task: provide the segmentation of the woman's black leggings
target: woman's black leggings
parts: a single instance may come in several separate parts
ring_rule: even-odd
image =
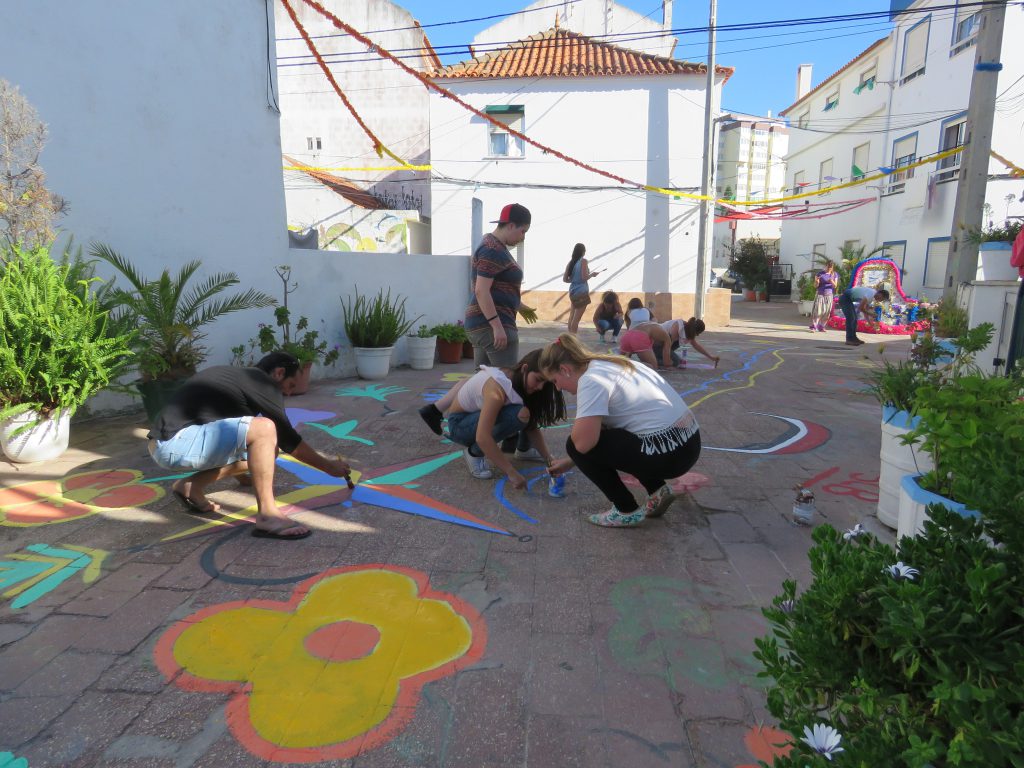
[[[639,506],[632,494],[618,475],[619,470],[636,477],[649,494],[663,485],[665,480],[683,475],[694,466],[700,456],[701,444],[699,431],[694,433],[685,443],[665,453],[646,454],[642,451],[640,437],[623,429],[609,428],[602,429],[597,443],[588,453],[582,453],[575,447],[571,435],[566,441],[566,452],[582,473],[591,480],[622,514],[632,512]]]

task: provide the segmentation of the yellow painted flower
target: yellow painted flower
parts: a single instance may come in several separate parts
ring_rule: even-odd
[[[280,761],[309,762],[347,758],[376,747],[398,733],[413,717],[422,685],[473,663],[481,657],[486,640],[485,624],[473,608],[453,596],[431,590],[426,575],[410,569],[381,565],[333,569],[300,584],[287,603],[268,601],[235,602],[207,608],[174,625],[160,640],[155,651],[158,666],[167,677],[186,690],[234,692],[226,718],[237,739],[258,757]]]

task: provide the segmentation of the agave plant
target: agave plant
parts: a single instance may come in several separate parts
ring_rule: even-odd
[[[112,265],[130,283],[131,291],[115,286],[111,295],[119,307],[118,318],[128,320],[138,331],[135,342],[136,366],[143,381],[180,379],[190,377],[206,358],[209,351],[200,343],[205,336],[201,329],[219,317],[233,312],[275,305],[275,300],[267,294],[252,289],[224,298],[214,298],[239,282],[239,277],[232,272],[214,274],[193,287],[187,285],[202,264],[197,260],[184,264],[174,276],[166,268],[156,280],[147,279],[125,258],[102,244],[93,244],[90,251],[92,255]]]

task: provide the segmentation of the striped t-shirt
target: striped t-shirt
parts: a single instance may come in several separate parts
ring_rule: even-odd
[[[496,310],[504,327],[516,329],[516,313],[521,302],[521,285],[523,278],[523,272],[504,244],[490,233],[485,236],[474,254],[472,261],[471,284],[475,287],[477,276],[492,279],[491,296]],[[465,314],[465,328],[470,329],[482,328],[488,324],[474,294]]]

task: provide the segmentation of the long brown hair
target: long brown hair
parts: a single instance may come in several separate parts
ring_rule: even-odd
[[[539,369],[545,376],[549,376],[558,371],[561,365],[567,364],[575,368],[581,368],[593,360],[602,360],[614,363],[632,372],[636,370],[635,366],[629,358],[618,355],[595,353],[586,348],[574,334],[564,333],[559,336],[557,341],[545,347],[540,355],[538,363]]]
[[[566,418],[566,409],[563,395],[551,381],[545,381],[543,387],[536,392],[528,394],[526,390],[526,375],[531,372],[543,373],[539,366],[542,350],[537,348],[520,359],[511,373],[512,388],[523,398],[524,404],[530,414],[529,428],[551,426]]]
[[[686,339],[693,341],[692,340],[705,331],[706,327],[704,321],[692,317],[683,324],[683,331]]]
[[[575,265],[585,254],[586,250],[585,245],[581,243],[577,243],[573,250],[571,258],[567,265],[563,275],[563,280],[567,282],[571,281],[572,272]]]

